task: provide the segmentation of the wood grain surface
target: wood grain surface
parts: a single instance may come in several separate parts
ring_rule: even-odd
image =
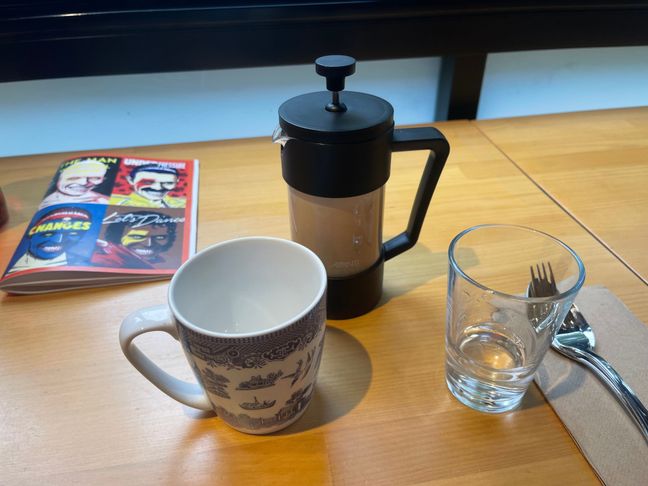
[[[478,121],[477,125],[482,132],[549,195],[584,226],[593,233],[648,284],[648,107],[638,108]]]
[[[436,124],[451,142],[451,155],[433,199],[418,245],[386,264],[384,298],[374,311],[353,320],[328,322],[325,350],[314,399],[304,416],[293,426],[270,436],[249,436],[229,428],[216,417],[181,406],[151,385],[124,359],[118,343],[119,322],[132,310],[165,302],[168,281],[46,295],[0,297],[0,484],[223,484],[228,485],[341,484],[597,484],[597,478],[564,427],[533,384],[520,409],[503,415],[480,414],[458,403],[447,391],[444,376],[444,340],[448,243],[457,232],[479,223],[516,223],[547,231],[571,245],[584,261],[588,271],[587,283],[607,285],[642,321],[648,321],[648,287],[523,174],[468,121]],[[155,157],[201,159],[198,247],[239,236],[266,235],[288,238],[287,189],[281,177],[278,147],[267,138],[259,139],[124,149],[112,152]],[[11,222],[0,231],[0,266],[5,267],[58,164],[68,153],[0,159],[0,183],[10,203]],[[423,152],[395,153],[385,203],[385,238],[399,233],[405,226],[426,156]],[[192,378],[177,342],[159,332],[140,337],[137,343],[159,364],[182,379]]]

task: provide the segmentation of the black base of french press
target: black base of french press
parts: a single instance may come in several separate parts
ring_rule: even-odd
[[[347,319],[359,316],[368,312],[376,306],[381,298],[382,292],[384,259],[382,257],[368,269],[360,273],[347,277],[328,278],[327,301],[327,318],[334,319]]]

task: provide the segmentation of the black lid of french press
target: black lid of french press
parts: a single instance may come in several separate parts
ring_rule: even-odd
[[[332,55],[320,57],[316,61],[316,72],[325,77],[328,91],[310,93],[297,96],[286,101],[279,108],[280,125],[286,136],[310,142],[331,144],[340,143],[363,142],[377,138],[393,127],[393,106],[382,98],[363,93],[344,91],[345,77],[355,73],[355,59],[348,56]]]

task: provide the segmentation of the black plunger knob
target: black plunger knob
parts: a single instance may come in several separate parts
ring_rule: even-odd
[[[334,112],[342,112],[346,111],[346,106],[339,101],[339,92],[344,89],[345,81],[345,77],[349,76],[355,73],[355,68],[356,60],[350,56],[338,55],[321,56],[315,61],[316,65],[316,72],[320,75],[326,77],[327,89],[332,92],[332,102],[326,106],[326,110]]]

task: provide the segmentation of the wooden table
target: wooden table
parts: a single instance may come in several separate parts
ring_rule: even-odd
[[[648,285],[648,108],[627,109],[586,112],[496,120],[478,121],[477,126],[492,142],[547,194],[641,278]]]
[[[324,355],[313,402],[301,420],[282,432],[267,436],[250,436],[232,430],[216,418],[179,405],[152,386],[123,358],[117,338],[121,318],[136,308],[165,301],[167,281],[47,295],[0,298],[0,483],[7,484],[271,484],[505,484],[598,483],[595,475],[562,424],[534,385],[519,410],[503,415],[480,414],[460,404],[447,391],[444,379],[444,333],[446,298],[447,247],[452,237],[467,226],[491,222],[524,224],[549,232],[572,246],[588,267],[588,284],[604,284],[618,295],[639,318],[648,322],[648,287],[577,221],[549,198],[469,121],[437,124],[451,142],[451,155],[431,205],[418,245],[386,264],[384,297],[378,308],[360,318],[344,321],[329,321]],[[289,237],[286,187],[281,177],[277,146],[264,139],[137,148],[117,152],[171,158],[200,158],[201,168],[198,247],[247,234]],[[11,205],[11,223],[0,232],[0,267],[6,265],[57,164],[66,154],[0,159],[0,183]],[[404,227],[425,158],[423,153],[395,153],[385,206],[385,236],[395,235]],[[167,370],[186,380],[192,375],[177,344],[165,335],[147,334],[137,343]]]

